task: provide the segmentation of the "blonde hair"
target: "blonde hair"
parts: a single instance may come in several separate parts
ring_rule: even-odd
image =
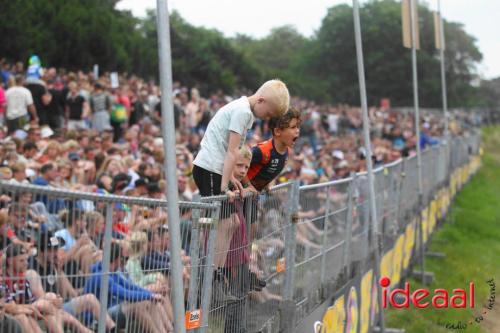
[[[62,144],[62,150],[66,152],[70,150],[70,149],[79,148],[79,145],[77,141],[72,139],[70,139]]]
[[[257,91],[256,94],[268,99],[274,102],[278,110],[278,114],[275,116],[280,116],[284,114],[288,110],[290,102],[290,98],[288,89],[285,83],[278,79],[274,79],[265,82]]]
[[[21,161],[17,161],[11,168],[11,169],[13,173],[22,171],[26,171],[26,165],[25,163]]]
[[[68,84],[68,88],[77,88],[78,86],[76,82],[74,81],[70,81]]]
[[[0,179],[6,180],[12,178],[13,174],[11,169],[8,167],[0,167]]]
[[[49,149],[55,149],[59,152],[57,153],[60,154],[62,149],[61,145],[58,141],[52,140],[50,140],[47,144],[45,150],[46,153]]]
[[[85,213],[84,212],[83,218],[87,225],[87,230],[91,230],[96,227],[95,226],[98,221],[102,219],[104,219],[104,215],[99,212],[95,211],[89,211]]]
[[[240,156],[247,159],[252,160],[252,153],[249,147],[245,145],[241,147],[239,151]]]
[[[128,239],[128,247],[130,251],[130,255],[133,256],[142,255],[143,249],[144,244],[148,242],[147,235],[145,232],[136,231],[131,233]]]
[[[124,172],[124,170],[126,166],[121,158],[113,157],[107,157],[100,167],[97,173],[99,175],[103,173],[107,173],[109,165],[111,162],[116,161],[120,166],[121,171]],[[113,177],[113,176],[114,175],[110,176]]]

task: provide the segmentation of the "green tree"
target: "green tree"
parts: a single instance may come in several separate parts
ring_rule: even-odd
[[[484,104],[482,106],[490,107],[495,109],[500,110],[500,77],[494,79],[488,80],[482,80],[479,89],[479,93]]]
[[[401,26],[401,12],[400,3],[394,0],[372,0],[364,5],[360,11],[368,96],[370,104],[378,104],[381,98],[390,98],[394,105],[412,105],[412,75],[410,50],[402,47]],[[345,102],[358,105],[359,99],[353,25],[352,8],[347,5],[338,5],[329,9],[314,40],[315,45],[304,63],[307,72],[322,83],[318,98],[331,102]],[[460,24],[445,22],[445,30],[447,45],[446,53],[447,73],[450,106],[465,106],[474,105],[477,101],[477,93],[471,82],[475,77],[475,64],[483,58],[475,44],[475,39],[467,34]],[[418,53],[419,96],[422,106],[440,106],[440,81],[438,53],[434,46],[433,16],[426,6],[419,6],[421,49]]]
[[[296,28],[290,25],[275,28],[265,37],[261,39],[255,39],[245,35],[237,35],[232,41],[234,46],[245,54],[259,70],[262,74],[262,79],[279,78],[285,80],[289,85],[292,93],[301,91],[298,85],[302,85],[303,79],[307,73],[299,72],[303,66],[300,65],[303,58],[311,41],[299,33]]]
[[[352,8],[347,5],[339,5],[330,8],[316,34],[309,38],[303,36],[292,26],[284,26],[273,29],[266,37],[257,39],[242,35],[229,39],[216,30],[190,25],[177,12],[170,13],[173,78],[190,87],[197,86],[206,94],[222,89],[229,94],[236,88],[256,89],[263,80],[275,77],[281,78],[287,82],[292,94],[323,102],[359,104],[359,98],[353,27]],[[4,37],[0,46],[0,55],[13,61],[25,60],[34,52],[41,57],[43,65],[88,70],[96,63],[100,65],[101,71],[119,70],[137,74],[148,78],[158,78],[158,49],[155,11],[150,11],[145,19],[137,19],[129,12],[114,9],[118,0],[69,0],[63,1],[41,0],[0,1],[0,34]],[[393,105],[412,105],[411,53],[401,45],[401,12],[399,0],[371,0],[361,8],[361,22],[369,104],[378,104],[381,98],[390,98]],[[449,103],[451,107],[483,105],[488,95],[484,89],[470,83],[478,80],[475,67],[482,57],[473,39],[459,23],[445,22],[446,48],[446,63]],[[438,52],[434,48],[433,18],[428,7],[419,6],[421,46],[418,56],[419,95],[422,106],[440,107],[441,103],[439,64]]]
[[[210,93],[222,88],[225,92],[232,92],[235,87],[256,88],[260,79],[260,73],[241,51],[237,50],[221,33],[213,29],[206,29],[193,26],[186,22],[175,10],[170,16],[170,22],[172,53],[172,64],[174,80],[179,81],[183,84],[191,87],[196,86],[200,88],[203,93]],[[156,26],[156,16],[154,11],[149,11],[147,17],[142,23],[140,28],[141,34],[145,40],[148,63],[142,65],[145,72],[149,73],[157,71],[158,63]]]
[[[0,10],[0,33],[5,37],[0,46],[0,53],[13,60],[26,59],[33,53],[40,55],[44,66],[56,66],[71,69],[89,69],[94,63],[98,63],[103,70],[125,70],[131,68],[131,59],[130,55],[139,45],[139,34],[136,28],[138,21],[131,13],[114,10],[114,1],[89,0],[84,2],[76,0],[57,1],[43,0],[34,1],[24,0],[2,2]]]

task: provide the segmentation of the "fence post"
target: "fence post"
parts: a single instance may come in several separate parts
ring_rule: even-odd
[[[113,216],[113,203],[108,202],[106,206],[106,223],[105,227],[102,265],[101,280],[100,298],[99,298],[101,307],[100,308],[100,313],[98,325],[98,333],[104,333],[106,328],[107,307],[108,303],[109,271],[110,263],[112,230]]]
[[[205,333],[207,328],[209,320],[208,316],[211,299],[213,274],[214,249],[216,234],[216,228],[218,227],[218,223],[221,206],[220,202],[217,202],[217,208],[212,211],[211,218],[200,220],[200,228],[208,229],[207,255],[205,257],[206,262],[204,263],[203,286],[201,304],[201,315],[202,317],[201,326],[198,332]]]
[[[354,192],[356,177],[357,177],[355,173],[352,173],[352,178],[348,188],[347,211],[345,233],[345,243],[343,256],[342,261],[342,267],[344,267],[344,272],[345,278],[349,279],[351,266],[350,265],[351,263],[350,256],[352,235],[353,213],[354,203],[355,205],[354,198],[355,200]]]
[[[286,213],[285,236],[285,272],[283,294],[283,300],[280,305],[279,314],[279,322],[280,332],[292,332],[294,327],[295,310],[296,306],[293,299],[294,293],[295,256],[296,248],[296,223],[298,222],[299,200],[299,196],[300,190],[298,182],[295,181],[290,184],[291,189],[287,204]]]
[[[199,262],[200,262],[199,253],[200,246],[199,235],[199,223],[200,213],[199,209],[192,209],[192,221],[191,240],[189,250],[189,255],[191,259],[191,278],[189,282],[188,303],[188,311],[196,310],[197,305],[199,284],[198,286]],[[198,195],[193,196],[193,202],[200,202],[200,195],[196,194]]]
[[[245,211],[246,233],[247,240],[248,244],[247,245],[247,249],[249,256],[251,262],[253,238],[252,237],[252,221],[257,221],[258,213],[259,198],[258,195],[250,195],[243,199],[246,204]],[[246,316],[245,314],[242,319],[243,323],[240,326],[247,328],[248,326],[248,322],[250,307],[250,302],[248,300],[244,302],[245,304],[245,310]],[[243,297],[249,297],[248,295]],[[254,206],[254,204],[255,200],[256,202]],[[256,208],[254,211],[255,206]]]
[[[295,267],[296,236],[296,224],[298,220],[299,192],[299,182],[292,182],[292,188],[287,211],[287,226],[285,232],[285,278],[283,296],[284,300],[293,300],[294,273]]]
[[[328,184],[325,188],[326,192],[325,211],[325,215],[323,231],[322,248],[321,268],[320,283],[321,290],[324,286],[326,277],[325,278],[326,272],[326,258],[328,234],[329,219],[330,209],[330,200],[329,195],[330,191],[330,187]]]

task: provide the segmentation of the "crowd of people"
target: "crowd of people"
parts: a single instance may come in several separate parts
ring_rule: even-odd
[[[120,75],[117,83],[107,73],[95,78],[93,72],[69,72],[52,68],[42,69],[39,57],[32,56],[27,69],[20,63],[1,62],[0,93],[0,180],[14,184],[29,184],[94,193],[165,199],[166,183],[163,173],[164,154],[161,127],[160,91],[157,84],[132,75]],[[288,91],[277,80],[247,97],[235,98],[220,91],[204,97],[196,87],[189,89],[175,81],[173,90],[179,200],[190,201],[196,193],[204,196],[227,194],[232,202],[239,193],[266,191],[274,184],[295,180],[308,184],[341,179],[366,168],[366,153],[363,147],[361,109],[344,105],[324,105],[288,96]],[[3,257],[1,273],[2,308],[13,326],[19,325],[24,332],[40,332],[44,328],[52,332],[61,332],[68,326],[79,332],[91,332],[100,315],[100,290],[103,276],[102,257],[105,210],[96,202],[91,204],[24,192],[14,194],[6,192],[0,197],[0,247]],[[123,328],[130,317],[147,332],[170,332],[174,328],[169,283],[168,219],[163,209],[116,205],[113,216],[113,239],[110,258],[110,276],[106,329]],[[232,291],[221,290],[218,299],[226,304],[237,303],[239,294],[252,291],[264,293],[254,297],[279,300],[279,296],[263,291],[265,284],[247,253],[236,250],[248,244],[246,225],[243,207],[231,203],[223,208],[222,221],[217,234],[214,278],[216,291],[235,274],[234,266],[243,266],[250,280]],[[369,109],[373,151],[371,158],[376,167],[414,154],[417,145],[412,114],[385,108],[374,107]],[[420,144],[422,148],[440,143],[444,128],[443,117],[425,112],[422,117]],[[470,119],[466,113],[456,113],[450,124],[451,133],[459,134]],[[244,332],[236,324],[243,308],[240,303],[235,309],[231,324],[226,323],[226,332]],[[184,280],[190,280],[188,244],[183,245]],[[238,120],[232,115],[240,111]]]

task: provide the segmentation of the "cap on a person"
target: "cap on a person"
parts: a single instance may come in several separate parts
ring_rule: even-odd
[[[56,237],[55,235],[47,233],[41,233],[40,237],[38,242],[40,251],[44,251],[46,249],[57,249],[64,246],[65,245],[65,241],[64,239],[60,237]]]
[[[72,161],[78,161],[80,158],[78,154],[79,153],[73,152],[72,152],[68,154],[68,159]]]
[[[52,136],[53,134],[54,136],[54,131],[48,126],[43,126],[41,129],[41,138],[47,138]]]
[[[332,153],[332,156],[340,160],[344,160],[344,153],[342,151],[338,150],[334,150]]]
[[[111,186],[113,190],[113,192],[118,190],[122,190],[130,183],[131,179],[131,178],[128,174],[124,173],[120,173],[113,177],[113,178]]]

